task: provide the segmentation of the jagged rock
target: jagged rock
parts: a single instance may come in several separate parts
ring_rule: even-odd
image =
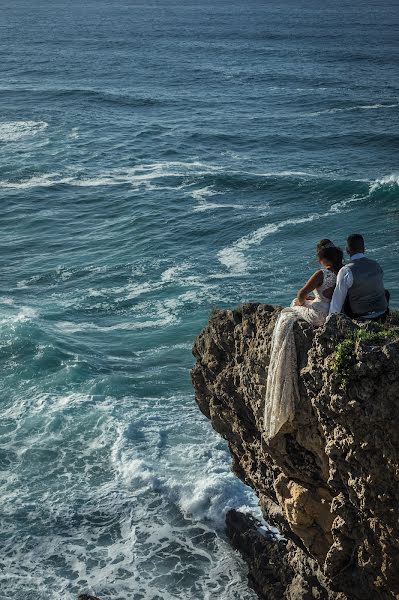
[[[240,551],[250,567],[248,579],[251,586],[257,593],[259,597],[269,600],[280,600],[285,597],[291,600],[303,599],[310,600],[317,598],[321,600],[334,600],[339,597],[329,590],[326,580],[316,562],[290,540],[281,539],[273,535],[251,516],[231,509],[227,514],[226,521],[227,534],[234,548]],[[341,594],[340,598],[344,600],[345,596]]]
[[[78,596],[78,600],[100,600],[100,599],[91,595],[85,594],[81,594]]]
[[[249,565],[249,581],[261,598],[301,600],[306,598],[364,600],[399,599],[399,434],[399,335],[384,338],[376,324],[359,325],[341,315],[331,317],[323,328],[315,330],[301,320],[294,326],[298,358],[300,393],[295,419],[286,425],[269,444],[262,435],[263,407],[272,333],[280,308],[266,305],[247,304],[239,311],[219,311],[212,316],[207,326],[196,340],[193,351],[197,361],[191,375],[199,408],[211,421],[214,428],[227,440],[232,457],[232,467],[237,476],[254,489],[266,520],[277,527],[287,539],[285,543],[263,535],[248,516],[230,512],[227,519],[227,530],[233,545],[242,552]],[[333,354],[339,344],[352,337],[353,341],[341,371],[333,365]],[[358,336],[359,327],[371,335]]]

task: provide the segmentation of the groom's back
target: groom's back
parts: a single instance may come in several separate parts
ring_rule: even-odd
[[[383,279],[383,271],[380,265],[375,261],[366,257],[351,261],[348,265],[353,275],[353,283],[348,292],[349,302],[354,315],[359,316],[370,314],[376,312],[384,312],[388,308]]]

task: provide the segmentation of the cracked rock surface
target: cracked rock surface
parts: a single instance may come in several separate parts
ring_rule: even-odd
[[[211,316],[208,324],[196,339],[193,350],[196,362],[191,374],[199,408],[211,421],[213,427],[228,443],[232,459],[232,469],[257,495],[265,520],[279,529],[284,539],[266,533],[252,517],[232,510],[227,517],[227,532],[233,546],[241,552],[249,567],[249,583],[261,598],[298,600],[302,599],[371,600],[399,598],[399,335],[355,340],[348,360],[345,380],[334,364],[333,354],[340,343],[354,335],[360,327],[370,332],[377,331],[377,324],[361,326],[341,315],[331,317],[322,328],[313,330],[306,322],[299,321],[295,326],[300,392],[294,420],[286,425],[269,444],[262,436],[262,426],[266,383],[272,333],[281,308],[267,305],[247,304],[238,311],[218,311]]]

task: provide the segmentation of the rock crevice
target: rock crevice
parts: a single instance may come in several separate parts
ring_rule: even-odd
[[[255,490],[266,521],[278,528],[285,538],[268,535],[249,516],[233,511],[227,517],[227,531],[234,547],[241,551],[249,566],[249,583],[262,599],[297,599],[318,598],[358,600],[399,598],[399,529],[398,518],[399,496],[399,337],[396,330],[383,330],[375,324],[361,326],[342,316],[333,316],[322,328],[315,330],[302,320],[294,326],[298,361],[300,396],[293,421],[286,424],[270,443],[262,435],[265,391],[272,333],[281,308],[267,305],[247,304],[238,311],[218,311],[212,315],[207,326],[196,339],[193,351],[197,361],[191,374],[199,409],[210,419],[215,430],[227,440],[232,457],[232,468],[239,478]]]

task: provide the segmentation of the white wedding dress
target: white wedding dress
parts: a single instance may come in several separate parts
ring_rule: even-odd
[[[302,318],[314,326],[321,326],[325,321],[329,311],[330,299],[323,295],[325,291],[334,287],[336,283],[336,275],[332,271],[322,268],[323,284],[314,291],[315,300],[306,300],[303,306],[292,306],[282,310],[278,319],[273,333],[269,368],[268,372],[264,419],[264,429],[265,435],[268,440],[274,437],[285,423],[292,420],[295,414],[295,405],[299,398],[297,356],[293,328],[296,321]]]

